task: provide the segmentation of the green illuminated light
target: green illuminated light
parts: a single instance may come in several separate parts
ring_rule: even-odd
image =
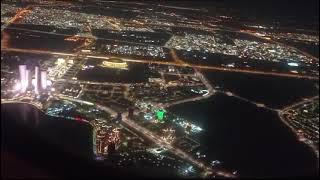
[[[162,121],[164,117],[165,113],[165,111],[163,110],[158,110],[157,112],[156,110],[156,115],[158,120]]]

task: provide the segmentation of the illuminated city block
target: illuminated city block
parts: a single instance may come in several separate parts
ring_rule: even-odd
[[[26,91],[26,85],[27,87],[26,78],[26,65],[19,65],[20,81],[21,89],[20,89],[22,93]]]
[[[161,121],[163,121],[165,113],[165,111],[161,109],[161,110],[156,111],[156,115],[158,120]]]
[[[46,89],[47,87],[47,76],[46,71],[41,71],[41,85],[42,89]]]

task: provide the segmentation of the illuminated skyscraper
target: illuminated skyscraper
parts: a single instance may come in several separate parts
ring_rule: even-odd
[[[47,76],[46,71],[41,71],[41,87],[43,90],[46,89],[47,85]]]
[[[32,81],[31,73],[29,69],[27,69],[26,72],[26,88],[29,88]]]
[[[26,82],[26,65],[19,65],[20,81],[21,88],[21,92],[24,93],[26,90],[27,83]]]
[[[39,68],[37,65],[35,68],[35,85],[34,83],[35,87],[35,93],[38,94],[40,89],[40,75]]]

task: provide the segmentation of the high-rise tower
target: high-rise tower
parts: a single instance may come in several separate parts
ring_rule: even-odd
[[[38,66],[36,66],[35,69],[35,85],[34,83],[35,89],[35,93],[38,94],[39,94],[40,88],[40,71]]]
[[[26,72],[26,89],[28,89],[29,88],[32,81],[31,73],[29,69],[27,69]]]
[[[43,90],[47,88],[47,76],[46,71],[41,71],[41,87]]]
[[[21,92],[24,93],[26,90],[27,85],[26,78],[26,65],[19,65],[20,81],[21,88]]]

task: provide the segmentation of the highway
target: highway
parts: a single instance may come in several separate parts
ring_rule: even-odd
[[[123,118],[121,122],[122,123],[127,126],[137,131],[137,132],[141,132],[144,136],[146,138],[150,140],[161,147],[165,147],[167,149],[172,153],[183,159],[188,161],[202,169],[216,174],[220,176],[231,178],[235,178],[235,176],[231,173],[220,171],[215,171],[211,169],[211,167],[206,166],[201,162],[193,158],[178,148],[174,147],[171,145],[165,142],[159,137],[147,129],[137,124],[132,120],[128,118],[126,113],[126,115],[123,115]],[[108,112],[110,114],[115,117],[117,114],[117,112],[108,107],[103,106],[96,104],[97,108],[104,111]],[[80,101],[88,103],[87,101],[78,100],[76,101],[82,102]]]
[[[77,80],[63,79],[59,79],[55,82],[61,82],[74,83],[81,84],[96,85],[100,85],[115,86],[127,86],[132,85],[133,83],[120,83],[104,82],[95,82],[85,81]],[[134,83],[134,86],[135,85],[144,85],[144,83]]]
[[[278,112],[280,110],[273,108],[269,107],[264,104],[250,100],[248,99],[235,94],[229,91],[225,91],[217,90],[217,92],[222,93],[228,95],[226,96],[234,97],[241,100],[252,104],[258,107],[267,109],[269,110]]]
[[[170,53],[174,61],[173,62],[163,61],[153,61],[134,59],[123,58],[123,61],[137,63],[142,63],[149,64],[151,63],[156,64],[171,65],[185,67],[191,67],[199,69],[210,70],[222,71],[229,72],[234,72],[252,74],[256,74],[276,76],[286,77],[311,79],[318,80],[320,76],[314,75],[297,74],[289,73],[283,73],[267,71],[252,70],[237,68],[228,68],[216,66],[212,66],[200,65],[190,64],[185,62],[178,57],[174,49],[170,49]],[[7,47],[7,43],[3,42],[9,38],[4,33],[4,37],[2,41],[1,51],[8,51],[21,52],[41,54],[47,54],[67,56],[78,56],[78,52],[65,53],[49,51],[30,49],[23,49],[13,48]],[[248,34],[264,40],[266,40],[272,43],[277,43],[287,47],[292,48],[299,52],[304,54],[309,57],[313,59],[317,59],[309,54],[299,50],[296,48],[271,40],[258,36],[254,33],[248,31],[240,30],[241,31],[233,30],[226,30],[224,31],[236,32],[240,32]],[[27,7],[19,12],[10,20],[2,26],[2,30],[15,21],[30,12]],[[102,59],[107,59],[112,58],[112,56],[94,55],[86,54],[88,55],[84,55],[89,58]],[[12,28],[15,29],[21,29],[31,31],[59,35],[68,36],[68,35],[57,33],[47,32],[43,32],[36,30],[32,30],[21,28]]]
[[[180,56],[177,55],[175,50],[174,49],[170,49],[170,54],[175,62],[178,64],[184,65],[187,66],[189,65],[178,57]]]
[[[165,105],[162,105],[163,108],[167,108],[174,105],[188,102],[192,101],[196,101],[208,98],[212,96],[213,94],[214,96],[215,91],[211,85],[208,81],[199,71],[195,70],[196,76],[199,77],[202,82],[206,87],[207,91],[208,89],[208,94],[207,94],[204,96],[199,96],[192,98],[185,99],[178,101],[173,102],[164,104]]]
[[[280,112],[283,112],[298,106],[302,105],[306,103],[311,102],[317,99],[319,99],[319,96],[315,96],[310,98],[305,98],[304,100],[293,104],[285,107],[283,109],[282,108]]]
[[[190,64],[185,62],[178,57],[174,49],[170,49],[170,53],[174,61],[173,62],[163,61],[153,61],[134,59],[123,58],[123,61],[135,63],[143,63],[148,64],[152,63],[156,64],[171,65],[185,67],[191,67],[199,69],[210,70],[222,71],[229,72],[234,72],[252,74],[257,74],[275,76],[287,77],[298,78],[303,78],[317,80],[319,79],[319,76],[315,75],[296,74],[290,73],[283,73],[267,71],[251,70],[247,69],[235,68],[228,68],[216,66],[212,66],[200,65]],[[77,56],[78,53],[70,52],[72,53],[65,53],[49,51],[30,49],[23,49],[13,48],[7,47],[7,43],[5,43],[6,36],[5,35],[2,41],[1,51],[10,51],[21,52],[41,54],[47,54],[67,56]],[[233,30],[226,30],[224,31],[237,32],[241,32],[268,41],[272,43],[277,43],[287,47],[292,48],[301,53],[313,59],[319,60],[318,59],[309,54],[299,50],[299,49],[272,40],[266,39],[255,34],[249,31],[239,30],[241,31]],[[11,23],[24,16],[30,11],[27,7],[17,13],[12,19],[2,26],[2,30],[8,26]],[[112,58],[112,56],[94,55],[87,54],[86,57],[90,58],[101,59],[107,59]],[[20,29],[37,32],[52,34],[59,35],[68,36],[68,35],[56,33],[48,32],[43,32],[36,30],[32,30],[21,28],[12,28],[15,29]],[[146,45],[143,42],[142,45]],[[142,43],[137,43],[140,44]]]
[[[127,118],[125,115],[121,122],[130,127],[143,134],[145,138],[147,138],[156,144],[161,147],[165,147],[167,149],[172,153],[183,159],[188,161],[200,168],[212,173],[217,174],[221,176],[230,178],[234,178],[237,176],[235,176],[231,173],[220,171],[214,171],[212,168],[205,165],[201,162],[195,159],[178,148],[174,147],[171,145],[162,140],[161,138],[156,135],[155,135],[147,129],[143,127],[140,126],[133,121]]]
[[[275,72],[267,72],[255,70],[250,70],[235,68],[229,68],[210,66],[199,65],[189,64],[188,65],[175,62],[159,61],[151,61],[134,59],[122,58],[123,61],[135,63],[155,64],[170,65],[178,66],[183,67],[191,67],[204,70],[214,70],[228,72],[234,72],[250,74],[266,75],[275,76],[285,77],[298,78],[315,80],[319,80],[319,76],[314,75],[314,76],[307,75],[301,74],[281,73]],[[47,54],[65,56],[78,56],[78,54],[76,53],[65,53],[50,51],[39,50],[27,49],[9,48],[5,48],[1,47],[1,51],[7,51],[31,53],[40,54]],[[85,57],[104,60],[107,59],[107,60],[115,56],[88,55]]]

